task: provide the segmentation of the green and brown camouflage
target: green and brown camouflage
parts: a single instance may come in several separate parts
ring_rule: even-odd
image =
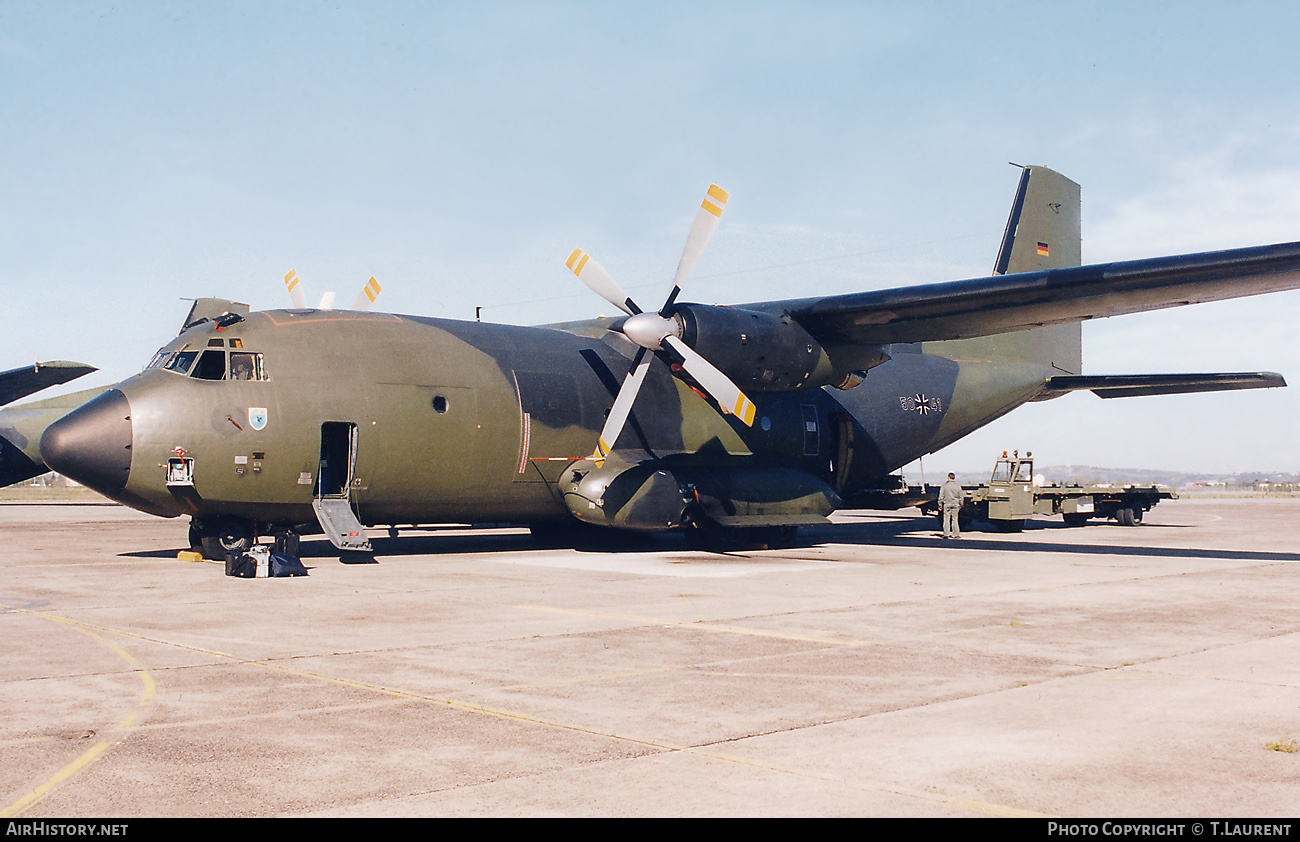
[[[1123,378],[1081,375],[1081,320],[1300,286],[1300,243],[1080,267],[1079,185],[1048,169],[1025,167],[993,276],[971,280],[837,296],[718,307],[676,302],[676,289],[658,314],[642,313],[593,262],[584,281],[622,307],[628,316],[545,327],[524,327],[380,313],[305,309],[219,313],[217,304],[160,351],[151,365],[48,426],[40,450],[46,464],[123,503],[160,516],[191,516],[195,540],[238,547],[256,534],[322,528],[341,549],[365,547],[362,526],[479,522],[600,526],[639,531],[789,528],[818,521],[892,483],[890,473],[1026,403],[1081,389],[1124,389]],[[1283,385],[1277,374],[1179,375],[1174,391]],[[579,274],[586,255],[576,249],[570,265]]]

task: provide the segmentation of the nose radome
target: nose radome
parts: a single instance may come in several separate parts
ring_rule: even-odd
[[[46,466],[95,490],[105,493],[121,490],[126,485],[131,463],[132,427],[129,402],[121,390],[111,389],[88,402],[49,426],[42,437],[40,446],[41,454]]]

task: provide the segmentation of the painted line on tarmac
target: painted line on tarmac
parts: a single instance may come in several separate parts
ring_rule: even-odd
[[[640,625],[668,626],[705,631],[782,639],[846,646],[878,646],[880,642],[799,634],[692,621],[685,621],[558,608],[535,605],[520,605],[522,609],[552,613],[585,616],[634,622]]]
[[[797,769],[759,762],[694,746],[671,744],[661,740],[638,738],[576,725],[541,719],[530,715],[409,691],[329,676],[263,662],[248,662],[273,670],[394,696],[432,703],[460,711],[476,713],[517,722],[559,729],[660,750],[667,753],[683,753],[705,759],[822,781],[864,791],[889,793],[989,815],[1004,817],[1028,817],[1049,818],[1049,815],[963,797],[885,784],[865,783],[857,784]]]
[[[144,710],[151,704],[156,692],[156,684],[151,676],[128,651],[104,639],[98,632],[121,635],[207,654],[268,670],[377,693],[396,698],[435,704],[449,709],[603,738],[669,753],[682,753],[710,760],[817,780],[864,791],[889,793],[989,815],[1008,817],[1046,817],[1038,813],[963,797],[878,783],[854,783],[801,770],[759,762],[697,746],[677,745],[660,740],[627,736],[579,725],[543,719],[528,714],[303,670],[271,662],[248,659],[207,648],[159,640],[135,633],[94,626],[65,618],[28,611],[21,612],[65,623],[98,640],[137,668],[143,685],[141,702],[118,723],[115,730],[122,731],[135,728]],[[631,620],[641,623],[841,645],[878,645],[871,642],[837,639],[726,626],[587,612],[538,606],[520,606],[531,610]],[[86,769],[112,746],[114,740],[101,740],[27,795],[0,813],[0,817],[11,817],[29,808],[58,786]]]
[[[0,819],[17,816],[36,804],[62,784],[74,778],[86,769],[137,726],[144,713],[152,704],[157,692],[157,684],[148,670],[127,650],[105,638],[91,627],[77,621],[53,615],[19,609],[10,609],[16,612],[67,625],[89,636],[119,656],[132,667],[140,679],[142,687],[141,696],[135,706],[110,729],[111,738],[99,740],[52,776],[32,789],[12,804],[0,810]]]

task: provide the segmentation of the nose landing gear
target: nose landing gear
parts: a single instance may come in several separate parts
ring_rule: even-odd
[[[189,529],[189,539],[191,547],[199,551],[205,559],[223,561],[228,553],[243,553],[253,546],[255,536],[253,522],[233,517],[223,517],[212,520],[204,520],[192,519]]]
[[[239,554],[247,551],[255,544],[258,530],[253,521],[235,517],[221,517],[208,520],[192,519],[189,529],[189,541],[191,548],[200,552],[205,559],[223,561],[229,553]],[[264,527],[262,535],[271,534],[274,538],[272,552],[296,557],[299,552],[299,533],[293,529],[282,527]]]

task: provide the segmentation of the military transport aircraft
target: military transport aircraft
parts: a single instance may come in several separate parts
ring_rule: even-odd
[[[678,302],[678,294],[723,212],[729,195],[713,185],[699,209],[671,290],[658,310],[640,307],[585,251],[573,250],[569,269],[626,315],[543,327],[523,327],[379,313],[305,308],[254,312],[214,299],[141,371],[47,426],[38,451],[45,464],[120,502],[157,516],[191,516],[191,540],[214,556],[248,546],[257,536],[322,530],[342,552],[369,550],[364,526],[507,521],[551,533],[583,524],[644,532],[683,530],[701,536],[741,534],[787,540],[799,524],[823,523],[837,509],[869,505],[898,480],[890,473],[1026,403],[1084,389],[1109,397],[1286,385],[1276,373],[1086,376],[1081,371],[1082,320],[1300,287],[1300,243],[1081,267],[1079,185],[1049,169],[1025,166],[991,277],[851,294],[721,306]]]

